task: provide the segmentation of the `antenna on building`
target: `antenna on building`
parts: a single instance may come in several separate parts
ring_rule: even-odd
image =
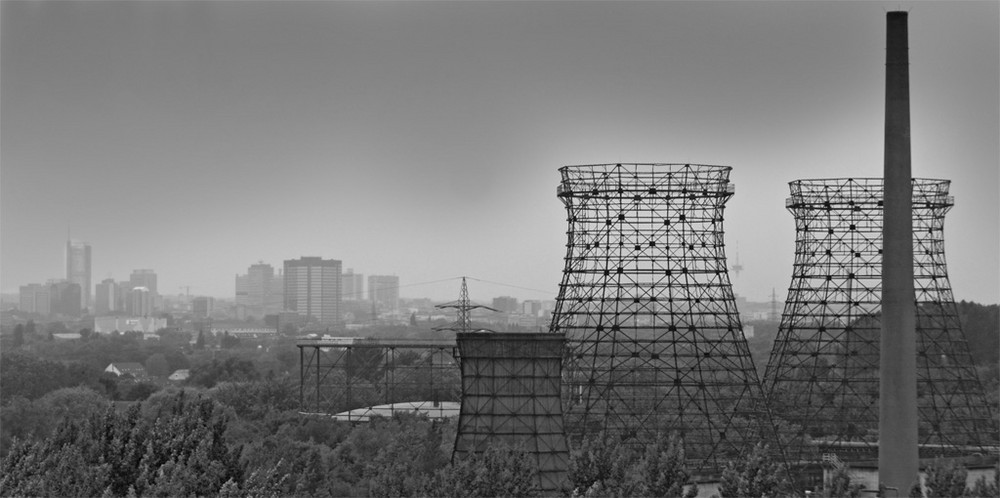
[[[777,306],[777,297],[776,293],[775,288],[772,287],[771,304],[771,309],[769,319],[773,321],[778,319]]]
[[[735,255],[735,259],[734,263],[730,267],[730,271],[733,273],[734,277],[738,278],[740,273],[743,269],[743,265],[740,262],[739,257],[738,246],[738,242],[736,242],[734,251]]]
[[[471,319],[471,311],[475,309],[486,309],[491,311],[498,312],[499,310],[483,305],[476,305],[472,304],[469,298],[465,275],[463,277],[460,292],[460,296],[458,300],[434,306],[439,309],[452,308],[457,309],[457,322],[444,327],[437,327],[433,330],[448,330],[465,333],[470,332],[495,332],[495,331],[481,328],[473,330]]]

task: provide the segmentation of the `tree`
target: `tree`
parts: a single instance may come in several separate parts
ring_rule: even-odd
[[[969,496],[966,491],[967,470],[963,465],[950,461],[937,459],[925,468],[924,490],[927,498],[947,498]]]
[[[199,330],[199,332],[196,341],[195,348],[200,350],[205,348],[205,338],[203,330]]]
[[[412,327],[416,327],[418,326],[417,321],[416,314],[417,313],[413,312],[410,317],[410,326]]]
[[[685,492],[684,487],[689,483],[691,475],[685,470],[685,457],[682,441],[672,434],[668,439],[661,432],[658,436],[655,444],[648,447],[645,457],[639,466],[644,488],[642,495],[653,496],[682,498],[693,498],[698,494],[697,484],[692,484]]]
[[[172,372],[164,354],[158,353],[149,357],[145,362],[145,367],[148,374],[154,377],[168,377]]]
[[[834,470],[824,484],[822,495],[825,498],[859,498],[864,485],[851,484],[847,466],[840,466]]]
[[[735,497],[752,498],[777,496],[786,492],[790,485],[787,478],[787,472],[783,465],[774,461],[769,454],[767,445],[758,442],[750,452],[739,460],[727,463],[723,470],[719,489],[719,493],[722,498],[731,498]]]
[[[484,497],[507,496],[525,497],[538,496],[540,492],[537,486],[537,472],[532,461],[524,451],[504,445],[495,445],[489,447],[485,452],[449,465],[435,473],[418,494],[422,496],[457,497]],[[390,496],[394,493],[379,493],[379,491],[398,491],[400,490],[380,488],[373,484],[372,496]]]
[[[105,495],[166,496],[216,495],[231,480],[238,485],[243,483],[243,472],[238,459],[238,451],[228,448],[225,436],[227,421],[212,401],[202,398],[187,401],[182,393],[177,395],[172,411],[168,416],[151,420],[141,417],[141,405],[133,405],[124,413],[110,407],[102,414],[80,417],[66,417],[51,436],[41,441],[17,443],[0,464],[0,487],[6,495],[50,496],[101,496]]]

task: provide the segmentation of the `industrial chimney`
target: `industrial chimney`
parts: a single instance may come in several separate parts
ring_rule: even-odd
[[[912,200],[910,133],[907,12],[887,12],[886,81],[884,164],[884,202],[882,280],[882,327],[880,340],[879,467],[879,485],[896,489],[899,496],[907,495],[912,484],[917,482],[919,470],[918,449],[918,424],[916,368],[916,316],[913,259]]]

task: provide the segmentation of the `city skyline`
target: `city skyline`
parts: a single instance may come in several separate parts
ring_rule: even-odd
[[[0,194],[0,287],[4,293],[65,275],[66,225],[92,248],[91,286],[109,276],[123,281],[133,269],[152,268],[159,276],[159,293],[233,297],[233,277],[258,260],[273,265],[306,255],[336,260],[364,275],[399,275],[402,295],[454,300],[461,274],[531,290],[474,284],[473,299],[512,295],[524,300],[555,298],[566,251],[566,217],[555,192],[563,165],[614,162],[685,162],[731,166],[736,191],[726,210],[727,257],[743,266],[732,288],[754,302],[770,301],[772,287],[782,302],[792,277],[795,220],[785,208],[789,182],[802,178],[881,177],[885,11],[900,7],[894,2],[248,2],[4,2],[2,6]],[[910,32],[914,177],[951,179],[955,205],[945,220],[946,258],[956,300],[1000,303],[1000,144],[1000,24],[996,2],[920,2],[911,5]]]

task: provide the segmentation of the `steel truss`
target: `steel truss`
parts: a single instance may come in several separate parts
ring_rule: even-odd
[[[560,401],[561,369],[565,343],[562,334],[540,333],[458,333],[457,338],[461,359],[463,395],[453,458],[459,459],[484,452],[489,448],[503,443],[521,449],[529,455],[538,471],[538,487],[545,492],[561,491],[566,487],[569,467],[569,451],[563,425],[563,415]]]
[[[796,426],[799,435],[789,454],[802,459],[818,458],[817,453],[835,453],[845,460],[876,458],[878,437],[882,239],[882,178],[801,180],[790,183],[791,196],[785,204],[796,220],[796,248],[793,274],[778,333],[765,374],[765,390],[775,415]],[[917,308],[917,365],[920,457],[963,453],[997,443],[997,432],[960,324],[945,264],[943,228],[944,216],[953,204],[948,180],[913,179],[914,282]]]
[[[340,339],[300,341],[297,345],[300,352],[300,410],[307,413],[330,414],[341,414],[345,420],[368,421],[368,413],[354,413],[348,411],[379,405],[393,405],[380,410],[379,414],[391,414],[397,411],[413,412],[412,406],[394,406],[406,402],[428,402],[432,408],[442,402],[458,403],[460,399],[460,373],[455,354],[455,343],[450,341],[385,340],[344,338]]]
[[[573,438],[602,432],[636,445],[650,444],[658,433],[677,432],[683,439],[687,456],[699,471],[716,469],[762,436],[757,424],[766,419],[759,381],[744,337],[728,275],[723,234],[723,206],[733,193],[728,167],[684,164],[604,164],[561,167],[562,182],[556,193],[566,206],[569,226],[564,272],[550,331],[565,333],[571,352],[563,371],[563,400],[568,434]]]

